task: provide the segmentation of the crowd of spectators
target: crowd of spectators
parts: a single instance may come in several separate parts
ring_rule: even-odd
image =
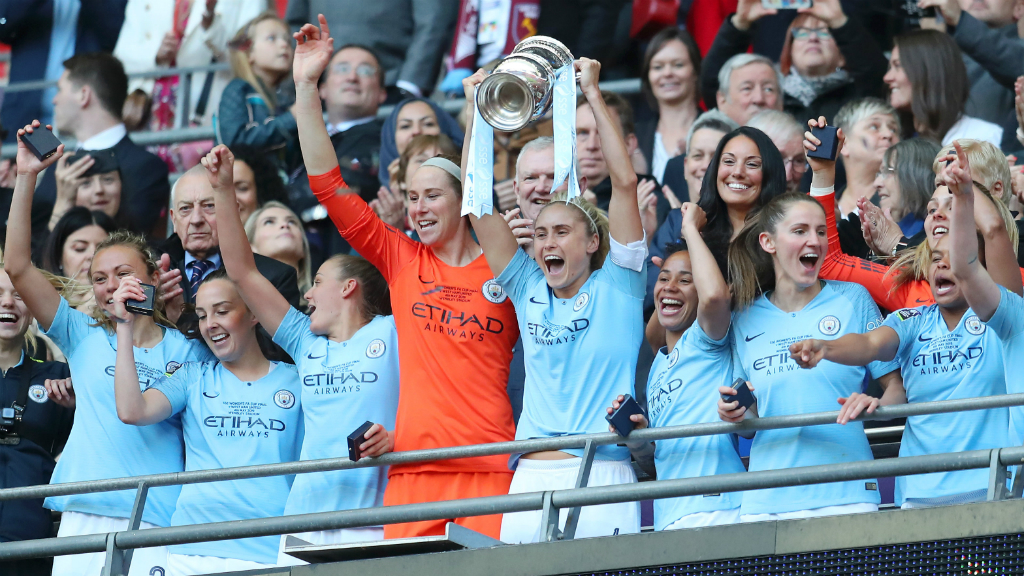
[[[644,407],[637,428],[832,410],[843,404],[838,426],[805,429],[803,438],[774,430],[754,437],[675,440],[599,451],[592,484],[636,482],[630,459],[658,479],[842,462],[872,457],[857,414],[885,404],[1021,392],[1024,382],[1004,370],[1022,331],[1024,165],[1024,0],[919,0],[917,13],[820,0],[801,10],[776,10],[760,0],[698,0],[678,3],[669,21],[630,26],[642,3],[623,0],[241,0],[0,0],[0,40],[11,47],[9,83],[43,81],[46,87],[9,91],[2,99],[3,142],[19,153],[0,164],[4,272],[0,272],[0,404],[26,410],[19,443],[0,442],[0,456],[13,463],[0,488],[341,455],[348,429],[370,419],[364,454],[605,431],[604,414],[631,393]],[[149,527],[572,487],[580,451],[556,451],[391,468],[377,476],[310,475],[312,484],[243,484],[227,494],[158,491]],[[575,151],[580,198],[568,197],[569,181],[556,182],[552,115],[519,131],[494,133],[494,215],[464,217],[461,210],[477,84],[520,41],[539,32],[563,41],[576,55]],[[653,520],[657,529],[871,511],[881,502],[876,489],[837,484],[658,502]],[[276,388],[260,415],[282,421],[272,456],[263,448],[224,455],[189,414],[211,412],[215,392],[242,382]],[[1005,409],[908,421],[901,456],[996,447],[1022,441],[1024,413]],[[0,542],[52,536],[51,511],[62,512],[60,536],[118,530],[129,500],[80,497],[0,505]],[[138,557],[138,570],[171,566],[169,574],[249,568],[292,561],[267,540],[173,548]],[[918,507],[974,501],[987,479],[967,472],[897,479],[895,504]],[[537,541],[541,516],[521,514],[450,520],[510,542]],[[585,508],[579,536],[638,532],[639,507]],[[437,533],[443,521],[299,535],[322,544]],[[51,159],[35,160],[18,138],[49,125],[66,146]],[[141,283],[155,286],[155,320],[136,318],[126,308]],[[132,136],[182,128],[214,137],[142,146]],[[719,399],[736,376],[747,380],[758,402],[749,410]],[[808,130],[838,127],[838,160],[808,157],[820,143]],[[101,555],[54,562],[53,575],[98,574]],[[282,493],[278,508],[246,501],[241,487]],[[174,433],[179,442],[134,460],[119,447],[165,442]],[[295,490],[340,490],[342,484],[360,495],[317,500]],[[639,78],[639,90],[602,90],[597,80]],[[11,567],[14,575],[46,573],[50,562],[27,561]],[[194,503],[220,497],[228,511],[202,516]],[[954,377],[922,360],[947,354]]]

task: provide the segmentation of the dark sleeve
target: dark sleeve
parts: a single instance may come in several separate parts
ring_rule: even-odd
[[[115,47],[125,16],[127,0],[93,0],[82,2],[79,14],[79,32],[89,30],[104,51],[111,52]]]
[[[285,20],[291,28],[292,32],[297,32],[305,23],[309,22],[309,13],[308,0],[289,0],[287,6],[285,13]]]
[[[672,190],[678,200],[684,203],[692,200],[691,198],[685,178],[685,155],[679,155],[669,160],[664,173],[662,185],[667,186]]]
[[[58,413],[54,441],[53,455],[55,456],[61,453],[69,438],[74,418],[74,409],[60,407]],[[55,378],[60,379],[71,377],[69,366],[65,363],[53,362],[59,366],[58,373]],[[74,386],[73,380],[71,385]]]
[[[1015,34],[1012,37],[999,28],[993,29],[975,18],[964,10],[953,36],[961,50],[968,56],[973,59],[999,83],[1012,91],[1016,78],[1024,74],[1024,41]]]
[[[122,168],[123,173],[128,194],[127,214],[129,218],[129,227],[134,230],[146,234],[150,233],[168,205],[170,190],[167,165],[155,155],[140,148],[134,152],[131,165]]]
[[[859,219],[850,218],[848,219],[840,219],[837,223],[837,230],[843,253],[852,256],[863,259],[869,259],[872,255],[871,250],[866,243],[860,226]]]
[[[876,96],[881,94],[883,85],[883,78],[887,71],[888,61],[878,44],[867,30],[854,17],[848,17],[847,23],[843,26],[830,30],[846,62],[846,70],[852,76],[858,94]]]
[[[257,268],[274,286],[283,297],[285,297],[291,306],[298,308],[300,297],[298,289],[298,282],[296,270],[291,266],[270,258],[256,255],[256,260]]]
[[[413,34],[400,69],[398,79],[416,85],[426,96],[432,91],[441,62],[450,44],[458,15],[458,3],[450,1],[426,0],[412,0],[411,18],[413,22]]]
[[[9,44],[13,43],[24,26],[39,23],[32,21],[34,17],[40,16],[38,12],[48,0],[0,0],[0,42]],[[52,24],[52,11],[49,17]]]
[[[750,31],[741,31],[734,26],[731,21],[733,14],[729,14],[722,24],[711,47],[702,61],[700,81],[701,93],[705,103],[710,109],[715,107],[717,93],[719,88],[718,83],[718,74],[725,62],[733,56],[747,51],[750,46],[752,35]]]
[[[249,106],[258,106],[254,104],[247,104],[247,99],[250,94],[251,87],[243,81],[236,79],[225,88],[218,108],[218,136],[220,141],[229,147],[241,144],[260,149],[264,149],[289,143],[297,137],[297,127],[295,119],[291,113],[287,111],[265,122],[258,118],[250,125]]]

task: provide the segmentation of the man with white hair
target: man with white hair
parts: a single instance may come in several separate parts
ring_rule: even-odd
[[[156,248],[160,255],[161,274],[159,290],[162,298],[167,305],[167,316],[177,323],[184,303],[193,303],[198,286],[212,272],[224,266],[220,255],[214,204],[214,193],[203,166],[197,165],[181,176],[175,183],[171,193],[172,202],[171,215],[174,233]],[[299,305],[298,281],[295,269],[289,265],[267,257],[255,254],[257,268],[294,307]]]
[[[807,162],[803,146],[803,135],[807,127],[802,125],[790,114],[777,110],[762,110],[749,119],[746,125],[760,130],[768,135],[779,151],[783,159],[786,172],[787,192],[799,192],[801,181],[807,169]]]
[[[705,102],[715,101],[719,109],[740,125],[746,124],[754,115],[763,110],[783,110],[783,96],[781,90],[782,79],[780,73],[771,60],[761,55],[743,53],[731,57],[722,65],[715,78],[714,71],[707,67],[702,70],[701,79],[702,92]]]
[[[533,223],[543,207],[549,202],[552,195],[551,188],[555,176],[554,139],[549,136],[541,136],[523,145],[516,162],[516,169],[513,186],[518,212],[507,218],[520,245],[532,258],[533,232]],[[587,179],[578,169],[580,190],[587,190]],[[567,179],[556,189],[555,193],[567,190],[569,180]]]

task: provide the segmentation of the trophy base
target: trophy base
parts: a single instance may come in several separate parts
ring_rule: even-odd
[[[293,536],[288,536],[285,543],[284,553],[312,564],[371,559],[469,549],[486,548],[503,545],[505,543],[448,521],[444,535],[327,545],[314,545]]]

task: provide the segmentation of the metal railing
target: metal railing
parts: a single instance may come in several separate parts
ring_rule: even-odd
[[[808,467],[586,488],[588,472],[597,446],[622,443],[623,439],[613,432],[393,453],[356,462],[340,458],[25,487],[0,490],[0,501],[132,489],[138,490],[127,530],[112,533],[0,543],[0,561],[94,552],[107,552],[106,574],[126,573],[132,550],[138,548],[397,523],[537,510],[543,511],[544,540],[572,539],[575,528],[574,522],[581,506],[875,478],[879,477],[990,468],[988,500],[1020,497],[1024,489],[1024,446]],[[153,487],[425,462],[439,460],[580,448],[585,450],[575,488],[571,489],[436,502],[139,530],[148,489]],[[736,424],[722,422],[635,430],[629,440],[636,442],[834,424],[839,411],[752,419]],[[1024,394],[1016,394],[880,407],[872,414],[863,414],[857,421],[886,420],[930,414],[1024,406]],[[558,530],[558,510],[572,508],[564,531]],[[1012,489],[1007,490],[1007,466],[1016,465]]]
[[[185,127],[179,126],[170,130],[130,132],[129,136],[136,145],[146,146],[213,139],[215,136],[213,126]],[[600,83],[602,89],[625,95],[640,93],[640,79],[623,79]],[[189,103],[191,75],[184,75],[177,103],[176,122],[188,120],[186,110],[190,109]],[[446,99],[437,102],[443,109],[453,115],[458,114],[466,100],[461,99]],[[16,144],[5,144],[0,151],[0,158],[12,158],[16,156],[17,149]],[[384,121],[393,111],[393,106],[385,106],[378,109],[377,118]],[[72,140],[64,140],[67,150],[74,149],[77,143]],[[208,67],[200,67],[196,69],[177,69],[181,71],[199,70]],[[159,75],[167,75],[168,70]]]

